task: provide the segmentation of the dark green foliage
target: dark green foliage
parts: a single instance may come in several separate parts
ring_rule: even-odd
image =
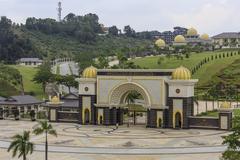
[[[77,88],[78,86],[78,82],[76,81],[74,76],[70,75],[63,76],[61,75],[55,75],[55,80],[57,83],[58,84],[64,85],[68,87],[69,94],[71,91],[71,87],[73,87]]]
[[[98,33],[102,33],[102,29],[99,23],[98,24],[99,17],[95,14],[90,14],[92,13],[82,16],[77,16],[73,13],[69,13],[64,19],[62,22],[57,22],[56,20],[48,18],[44,19],[37,19],[33,17],[26,20],[26,28],[32,30],[37,30],[47,34],[65,34],[71,36],[73,36],[83,43],[87,43],[93,41],[95,41],[96,35]]]
[[[40,121],[38,122],[39,124],[38,123],[39,126],[34,129],[33,132],[34,134],[39,135],[44,134],[45,136],[45,160],[48,160],[48,135],[50,135],[57,136],[57,132],[56,131],[50,123],[49,124],[47,120],[44,121]]]
[[[37,51],[36,51],[32,45],[31,41],[27,38],[21,35],[18,35],[13,32],[14,27],[13,26],[11,20],[6,18],[7,17],[1,17],[0,24],[0,58],[1,62],[3,60],[8,63],[15,63],[16,60],[20,58],[25,56],[32,57],[38,57],[40,56]]]
[[[45,88],[47,83],[55,81],[54,80],[54,76],[51,71],[51,66],[49,62],[45,62],[44,64],[39,67],[39,69],[33,79],[33,81],[42,85],[42,88],[45,93]]]
[[[16,155],[19,159],[21,157],[24,159],[22,160],[27,160],[27,156],[28,154],[32,154],[34,149],[34,145],[31,141],[30,143],[30,131],[24,131],[22,135],[18,134],[14,136],[13,135],[13,140],[10,145],[8,149],[8,152],[12,151],[13,153],[12,157],[16,157]]]
[[[112,26],[111,28],[110,26],[108,30],[109,34],[116,36],[118,36],[118,32],[119,30],[116,26]]]
[[[22,76],[18,70],[14,68],[8,66],[0,63],[0,82],[3,84],[9,85],[19,90],[24,94],[24,88],[22,78]],[[2,87],[2,85],[0,88],[3,88],[7,86]]]
[[[134,30],[128,25],[124,27],[124,31],[126,36],[129,37],[136,37],[136,33],[135,30]]]
[[[109,65],[109,59],[108,61],[107,57],[101,56],[97,58],[97,62],[95,62],[95,66],[100,69],[105,68],[107,68]]]
[[[228,146],[227,150],[222,154],[222,158],[225,160],[239,160],[240,158],[240,154],[239,150],[240,146],[240,117],[239,112],[237,115],[236,113],[233,119],[233,124],[232,133],[226,136],[223,136],[224,142],[223,140],[223,144]]]

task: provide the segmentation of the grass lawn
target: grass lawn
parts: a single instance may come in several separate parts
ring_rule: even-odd
[[[10,95],[15,95],[19,94],[19,90],[18,92],[16,88],[12,86],[8,83],[5,81],[0,80],[0,87],[1,85],[0,90],[0,96],[6,97]]]
[[[195,78],[199,79],[198,86],[203,86],[208,85],[208,83],[218,72],[232,64],[236,59],[240,59],[240,55],[236,55],[231,57],[219,59],[212,61],[210,61],[202,66],[202,68],[197,71],[193,76],[193,78]]]
[[[212,54],[214,56],[214,60],[211,60],[207,63],[202,66],[193,76],[193,78],[199,79],[198,87],[199,86],[204,86],[208,84],[208,83],[215,74],[224,68],[233,63],[236,59],[240,59],[240,55],[235,55],[219,59],[215,59],[215,56],[223,53],[223,52],[227,53],[227,51],[215,51],[217,52],[212,52],[192,53],[189,58],[185,58],[182,60],[172,57],[169,59],[165,57],[161,64],[159,66],[157,63],[159,56],[147,57],[134,59],[132,60],[135,64],[140,66],[143,67],[157,69],[173,69],[178,67],[182,65],[188,68],[189,69],[191,69],[202,60],[209,57],[211,59]]]
[[[219,111],[218,110],[215,110],[211,111],[203,112],[197,115],[197,116],[204,117],[218,117],[219,113]]]
[[[31,93],[30,92],[34,93],[34,97],[35,95],[38,99],[42,99],[43,97],[43,93],[41,85],[39,84],[34,83],[32,80],[37,71],[37,68],[21,66],[17,65],[18,66],[14,65],[10,65],[13,67],[19,70],[23,77],[23,80],[25,92]]]

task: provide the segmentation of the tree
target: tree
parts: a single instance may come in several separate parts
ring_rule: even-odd
[[[6,62],[11,63],[15,63],[16,60],[22,57],[29,55],[37,57],[39,57],[39,52],[36,51],[36,48],[34,48],[30,40],[25,36],[20,36],[14,32],[13,27],[11,20],[4,16],[0,18],[0,59],[5,61]]]
[[[240,145],[240,116],[239,112],[237,113],[235,113],[233,120],[233,125],[232,130],[231,128],[232,133],[226,136],[223,136],[223,144],[228,146],[227,150],[222,154],[222,158],[225,160],[239,160],[240,158],[240,151],[239,153]]]
[[[230,85],[226,88],[225,92],[226,94],[226,98],[230,100],[230,105],[232,101],[236,96],[237,92],[237,91],[236,87],[234,85]]]
[[[47,83],[53,81],[54,76],[53,75],[51,71],[51,67],[49,63],[47,62],[45,63],[39,67],[38,71],[37,72],[34,76],[33,81],[42,85],[42,88],[45,94],[45,88]]]
[[[111,28],[110,26],[108,30],[109,34],[116,36],[118,36],[118,31],[119,31],[117,27],[116,26],[112,26]]]
[[[55,78],[55,80],[57,83],[58,84],[64,85],[68,87],[68,92],[71,93],[71,87],[73,87],[77,88],[78,84],[78,82],[76,81],[74,76],[72,75],[68,75],[64,76],[60,75],[56,75]]]
[[[10,67],[6,65],[0,63],[0,80],[5,81],[6,81],[16,87],[16,88],[20,88],[20,90],[22,94],[23,96],[24,94],[24,88],[22,78],[22,76],[18,70],[12,67]]]
[[[218,92],[216,86],[211,87],[208,91],[208,95],[212,97],[212,104],[214,110],[214,101],[218,98],[218,94],[217,96]]]
[[[18,134],[13,137],[13,140],[10,145],[8,149],[8,152],[12,150],[13,152],[12,158],[13,157],[15,157],[18,153],[18,158],[23,157],[23,160],[27,160],[27,156],[30,152],[31,155],[33,153],[34,145],[31,141],[30,143],[30,132],[28,131],[24,131],[22,135]]]
[[[107,68],[109,66],[109,62],[107,58],[108,57],[101,56],[99,57],[98,58],[97,68]]]
[[[127,58],[121,53],[117,53],[117,58],[119,61],[119,65],[121,65],[127,61]]]
[[[140,95],[138,92],[134,91],[129,91],[126,97],[125,102],[129,105],[134,103],[136,99],[138,99]]]
[[[47,122],[49,121],[44,120],[46,121],[39,121],[39,125],[40,125],[39,127],[34,129],[33,133],[37,135],[44,134],[45,134],[45,160],[48,160],[48,134],[55,136],[57,136],[57,133],[55,129],[53,129],[52,125]]]
[[[128,25],[124,27],[124,31],[126,36],[129,37],[135,37],[136,35],[136,33],[134,29],[133,29]]]

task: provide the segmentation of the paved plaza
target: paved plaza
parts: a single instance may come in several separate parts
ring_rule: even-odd
[[[50,159],[57,159],[59,160],[64,159],[73,160],[82,159],[86,160],[119,159],[148,159],[152,160],[159,159],[182,159],[186,160],[197,159],[219,159],[219,157],[226,147],[221,145],[222,141],[221,136],[228,134],[226,131],[206,130],[198,130],[194,129],[186,130],[162,129],[150,128],[146,128],[143,126],[121,126],[116,131],[114,126],[85,126],[69,123],[53,123],[54,128],[58,131],[58,137],[49,136],[49,155]],[[11,141],[11,137],[16,133],[20,133],[24,130],[33,130],[37,123],[38,122],[22,121],[0,120],[0,159],[11,159],[11,154],[7,153],[6,149]],[[36,144],[35,149],[36,150],[30,158],[32,157],[36,160],[44,158],[44,136],[38,136],[32,135],[32,141]]]

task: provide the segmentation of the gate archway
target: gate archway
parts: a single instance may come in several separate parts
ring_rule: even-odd
[[[144,107],[146,107],[146,108],[151,106],[151,100],[149,94],[145,88],[140,85],[136,83],[131,82],[127,82],[119,85],[113,89],[110,93],[109,98],[109,104],[112,105],[116,105],[123,104],[126,98],[128,92],[131,91],[135,91],[139,93],[142,97],[144,101]]]

